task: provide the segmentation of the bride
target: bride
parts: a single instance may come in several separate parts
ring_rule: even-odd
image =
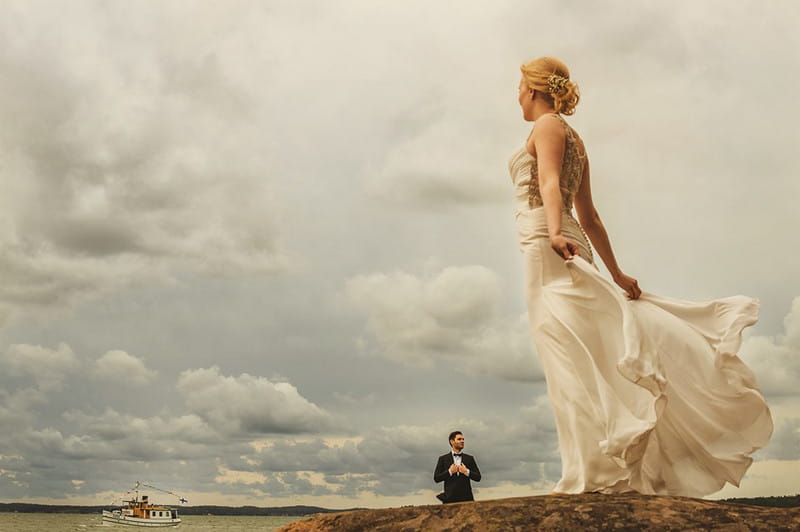
[[[565,64],[549,56],[523,64],[518,96],[524,120],[536,123],[526,142],[512,155],[509,166],[516,194],[516,222],[524,264],[525,295],[533,338],[542,364],[555,417],[563,475],[553,491],[563,493],[631,491],[699,497],[718,491],[727,482],[737,486],[753,459],[748,455],[767,444],[772,432],[772,418],[753,374],[737,356],[742,330],[757,320],[758,301],[741,295],[702,303],[680,301],[643,292],[634,278],[626,275],[617,263],[607,233],[592,200],[588,155],[582,139],[561,115],[572,115],[580,96]],[[613,277],[614,285],[598,273],[589,240]]]

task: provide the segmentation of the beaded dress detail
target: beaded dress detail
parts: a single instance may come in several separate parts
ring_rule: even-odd
[[[586,158],[585,153],[582,153],[578,142],[573,131],[560,115],[556,115],[561,121],[565,130],[565,147],[560,177],[560,186],[564,209],[568,211],[572,209],[574,197],[580,185]],[[529,207],[534,208],[543,205],[539,190],[538,169],[535,159],[531,165],[531,178],[529,184]]]
[[[533,216],[536,210],[543,208],[539,187],[537,160],[527,150],[524,144],[509,160],[509,171],[515,186],[516,202],[516,216],[521,242],[526,242],[526,238],[547,236],[546,226],[534,221]],[[565,148],[559,182],[562,199],[562,230],[578,244],[582,255],[588,262],[593,263],[593,256],[589,242],[582,228],[572,215],[572,208],[575,195],[580,186],[584,168],[586,163],[586,157],[572,129],[560,115],[556,115],[565,128]]]
[[[741,295],[704,302],[681,301],[644,292],[636,301],[628,300],[618,287],[601,275],[595,266],[587,238],[570,211],[587,161],[573,130],[559,117],[566,129],[564,157],[560,179],[562,198],[562,234],[578,245],[578,256],[565,261],[550,248],[545,212],[539,192],[536,162],[524,146],[513,154],[508,164],[515,192],[515,218],[524,265],[524,287],[530,325],[553,409],[563,472],[553,491],[564,493],[637,491],[641,493],[701,497],[717,491],[727,483],[738,485],[752,461],[750,454],[768,443],[773,427],[770,411],[752,372],[737,355],[743,328],[757,322],[758,300]]]

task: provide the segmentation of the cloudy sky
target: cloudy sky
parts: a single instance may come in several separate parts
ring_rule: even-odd
[[[477,498],[548,493],[559,476],[560,463],[550,405],[527,327],[507,160],[530,132],[516,101],[520,62],[545,54],[565,59],[583,96],[572,124],[582,133],[592,159],[594,195],[624,269],[650,292],[694,301],[743,293],[761,298],[761,319],[748,333],[741,356],[752,366],[773,410],[777,430],[738,489],[728,486],[716,497],[795,494],[800,466],[800,223],[798,171],[800,5],[794,1],[750,2],[506,1],[502,2],[354,1],[0,1],[0,500],[105,504],[140,479],[174,490],[196,504],[376,506],[435,503],[432,469],[451,429],[461,429],[484,474]]]

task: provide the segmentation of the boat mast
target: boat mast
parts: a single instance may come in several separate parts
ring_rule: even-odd
[[[141,486],[148,488],[167,494],[171,495],[177,498],[181,504],[187,504],[188,500],[176,493],[169,490],[166,490],[137,480],[136,486],[137,492],[138,497],[138,487]]]

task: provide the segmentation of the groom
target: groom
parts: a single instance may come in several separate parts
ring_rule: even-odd
[[[439,457],[434,473],[434,479],[436,483],[444,481],[444,492],[437,495],[438,499],[445,503],[450,503],[474,500],[471,488],[470,480],[481,481],[481,474],[473,456],[463,453],[465,439],[461,431],[454,431],[449,436],[449,441],[451,448],[450,452]]]

